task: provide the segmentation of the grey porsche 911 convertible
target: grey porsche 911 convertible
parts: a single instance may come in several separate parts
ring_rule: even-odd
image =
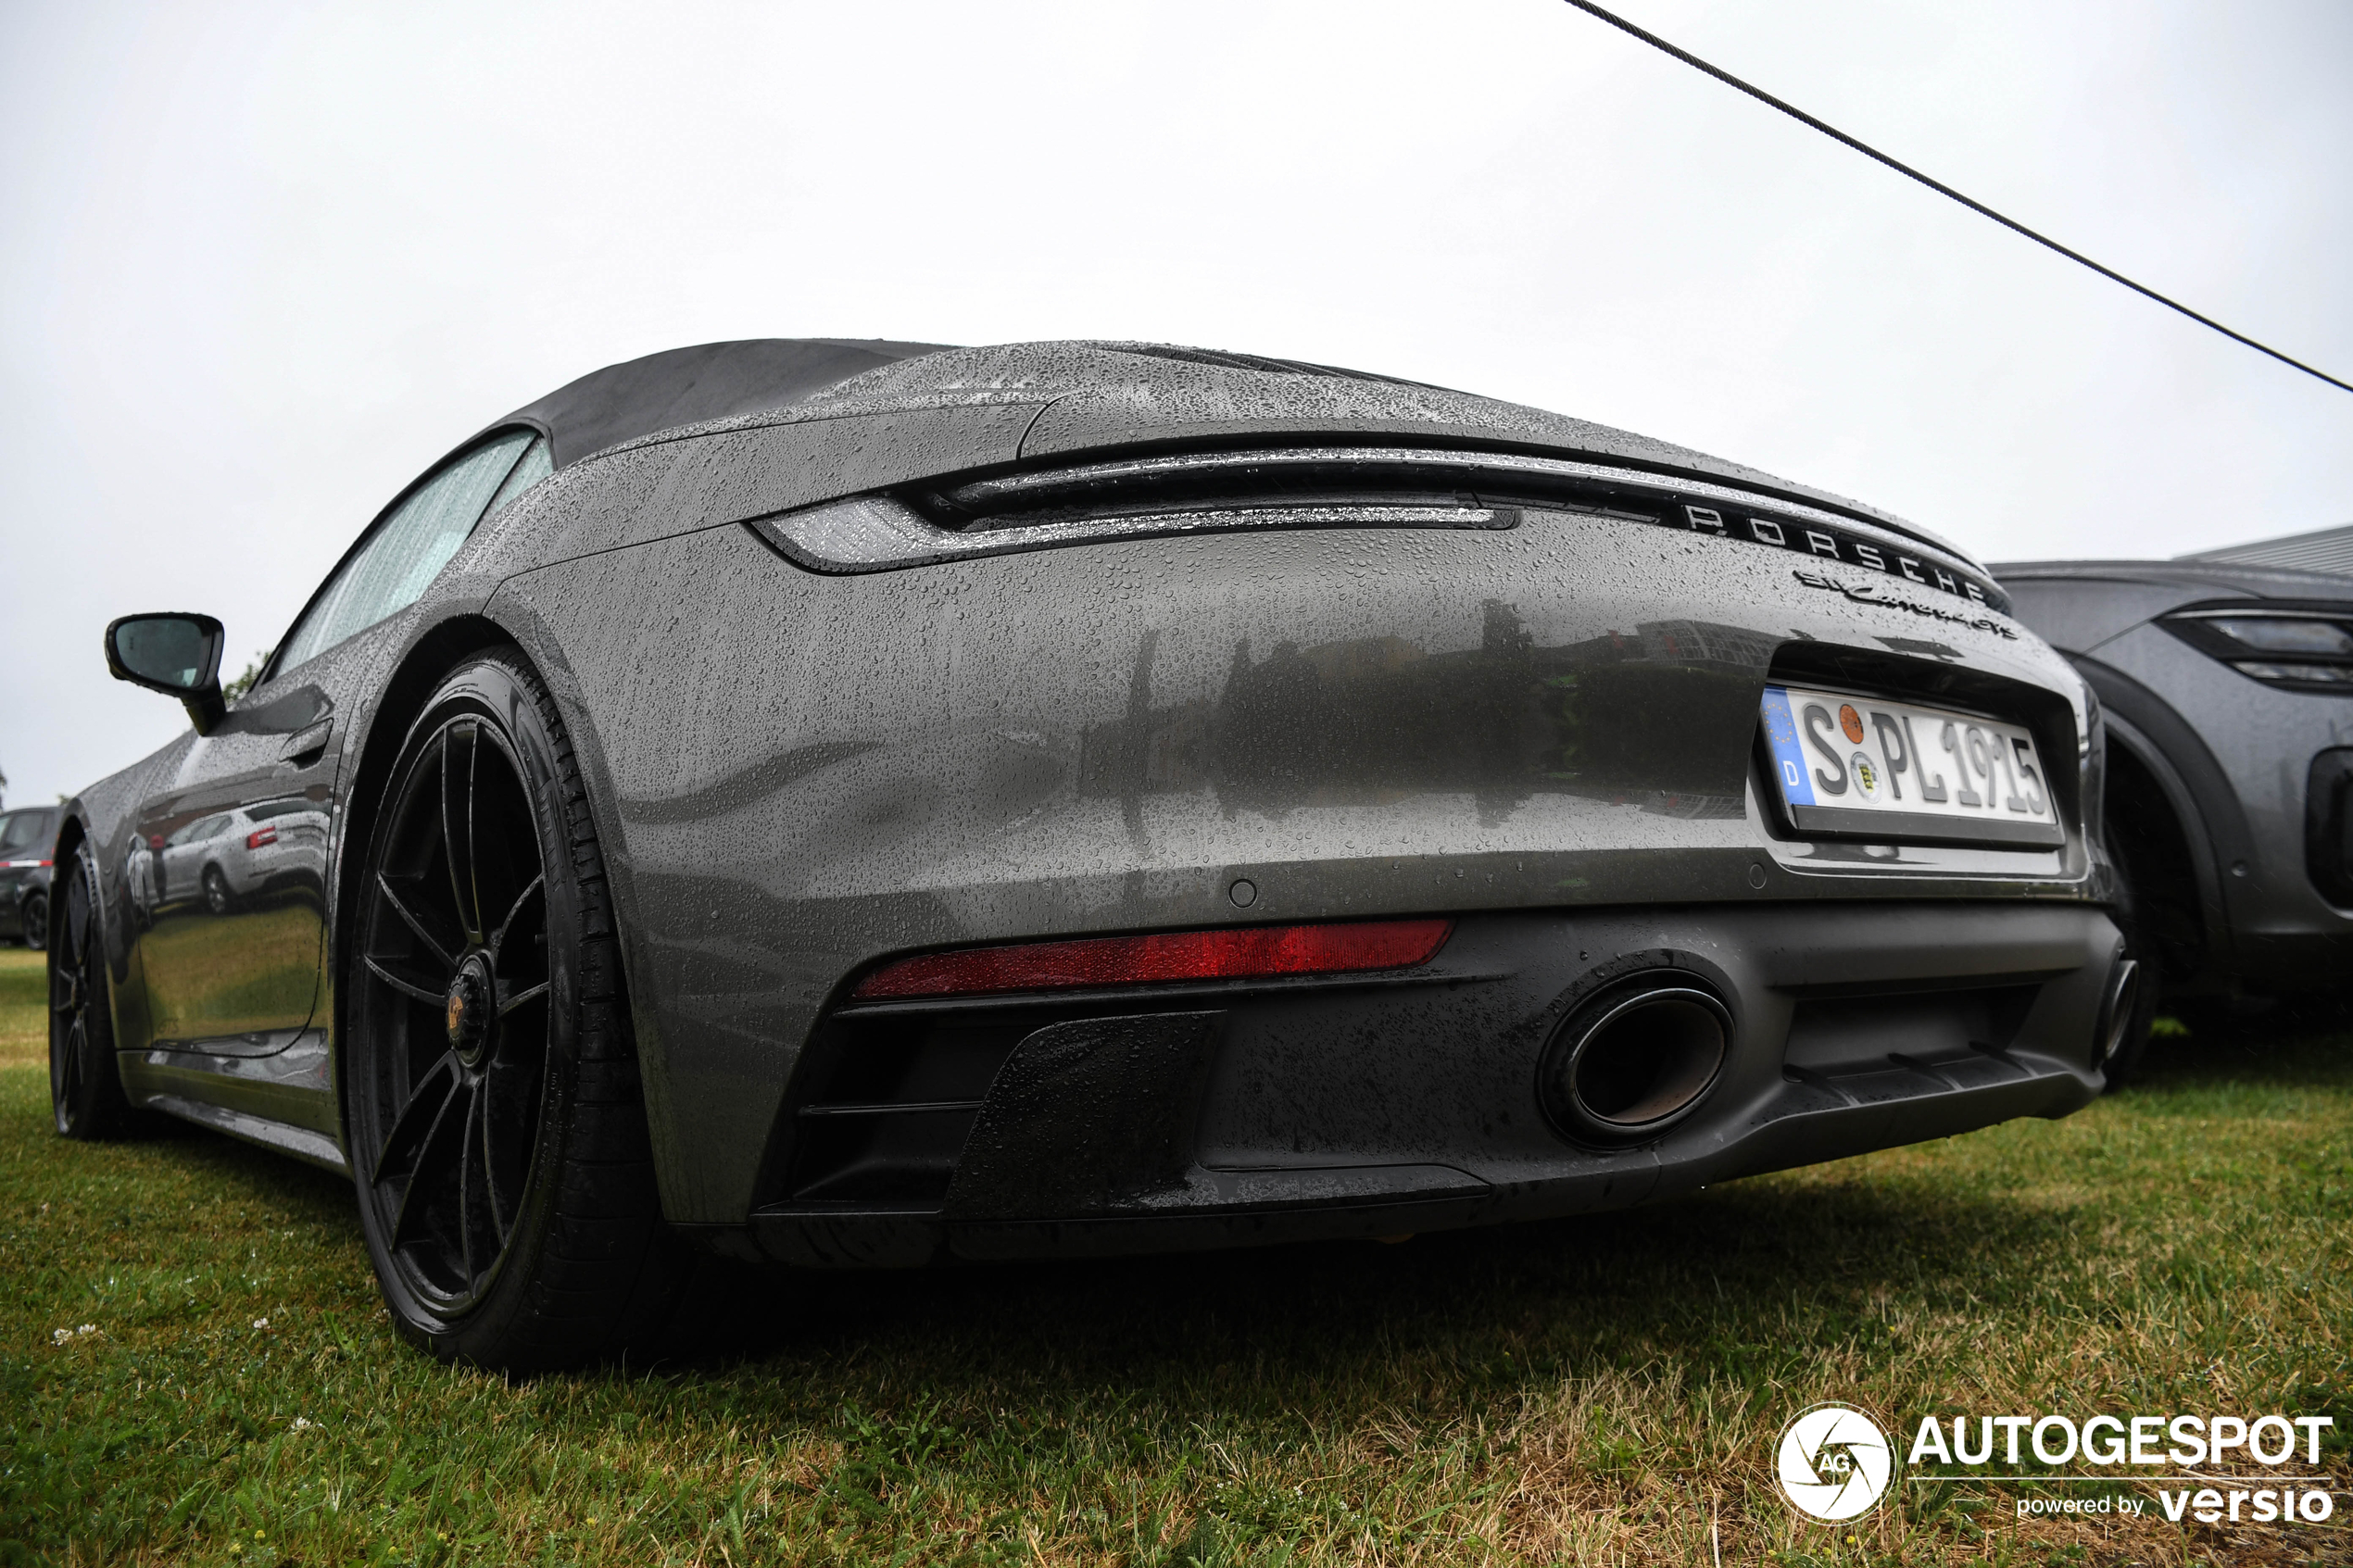
[[[360,533],[239,701],[220,696],[221,625],[196,613],[126,616],[106,633],[113,672],[183,700],[193,730],[69,803],[50,911],[55,1118],[66,1136],[101,1136],[163,1110],[350,1174],[384,1294],[403,1333],[441,1356],[525,1368],[611,1354],[660,1323],[695,1248],[812,1268],[879,1267],[1384,1236],[1633,1205],[1732,1177],[2077,1108],[2094,1097],[2135,985],[2098,847],[2102,749],[2095,699],[1976,562],[1899,519],[1696,453],[1524,407],[1317,365],[1122,342],[989,347],[795,339],[702,345],[605,369],[495,422],[424,472]]]

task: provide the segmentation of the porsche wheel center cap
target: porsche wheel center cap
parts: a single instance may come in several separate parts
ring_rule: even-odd
[[[494,992],[486,961],[478,953],[464,960],[446,996],[445,1022],[449,1046],[470,1066],[478,1063],[489,1033]]]

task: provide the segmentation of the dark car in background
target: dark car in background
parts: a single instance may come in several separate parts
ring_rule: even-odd
[[[107,629],[112,669],[186,702],[195,730],[71,801],[51,1061],[58,1128],[96,1136],[135,1106],[161,1109],[352,1175],[373,1264],[400,1332],[439,1354],[513,1366],[562,1363],[626,1345],[662,1316],[690,1248],[812,1268],[880,1267],[1373,1236],[1631,1206],[1724,1179],[2078,1108],[2097,1094],[2134,985],[2093,832],[2101,753],[2089,691],[1966,554],[1900,519],[1688,450],[1516,405],[1315,365],[1142,344],[918,345],[770,340],[686,349],[600,370],[493,424],[427,470],[360,535],[233,709],[220,694],[220,623],[192,613],[127,617]],[[291,800],[325,825],[257,897],[185,897],[203,822]]]
[[[38,949],[46,944],[49,897],[53,873],[52,849],[63,814],[62,808],[53,806],[19,809],[0,813],[0,938],[12,938]]]
[[[2353,982],[2353,579],[2331,572],[2290,571],[2215,559],[2018,563],[1994,568],[2022,620],[2067,655],[2098,695],[2107,721],[2108,761],[2104,815],[2111,855],[2130,890],[2122,922],[2158,992],[2179,1004],[2344,992]]]

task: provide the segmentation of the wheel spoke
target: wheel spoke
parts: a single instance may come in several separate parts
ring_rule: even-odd
[[[474,766],[479,746],[475,725],[470,721],[452,723],[445,734],[441,762],[443,839],[458,915],[469,947],[482,943],[482,922],[474,872],[473,821]]]
[[[497,1013],[501,1020],[518,1009],[546,995],[549,989],[549,982],[543,981],[502,997],[497,1006]]]
[[[83,1021],[78,1015],[67,1032],[61,1077],[63,1092],[60,1098],[68,1105],[78,1103],[81,1097],[83,1060],[86,1054],[86,1032]]]
[[[481,1097],[478,1119],[481,1124],[479,1157],[484,1176],[483,1192],[484,1215],[489,1222],[495,1248],[503,1248],[512,1232],[509,1215],[514,1207],[514,1194],[504,1195],[509,1201],[501,1202],[501,1166],[497,1155],[497,1108],[491,1097],[492,1085],[486,1081]]]
[[[452,1183],[462,1152],[463,1111],[452,1116],[450,1111],[465,1095],[453,1090],[440,1104],[418,1150],[417,1159],[404,1188],[390,1243],[393,1252],[422,1237],[435,1194]]]
[[[67,924],[69,944],[62,957],[66,963],[78,972],[83,968],[89,936],[90,902],[84,861],[78,855],[73,875],[68,888]]]
[[[372,1180],[379,1185],[399,1173],[402,1164],[420,1165],[423,1148],[428,1144],[455,1089],[458,1066],[454,1053],[445,1053],[425,1073],[409,1095],[383,1144],[375,1162]]]
[[[483,1174],[484,1208],[490,1225],[495,1247],[503,1248],[511,1231],[500,1202],[500,1185],[493,1134],[494,1111],[486,1085],[479,1116],[481,1131],[477,1154]]]
[[[410,978],[398,974],[371,955],[362,960],[369,972],[384,984],[419,1002],[434,1008],[443,1007],[447,999],[446,990],[434,988]]]
[[[486,1097],[478,1084],[469,1095],[464,1131],[464,1150],[459,1179],[459,1221],[466,1277],[470,1283],[483,1273],[497,1255],[499,1245],[496,1219],[491,1208],[487,1159]]]
[[[505,938],[523,912],[526,902],[545,890],[545,877],[541,875],[533,878],[513,901],[496,932],[490,935],[488,942],[494,971],[497,965]]]
[[[420,917],[395,890],[390,881],[383,872],[378,872],[377,881],[381,896],[417,938],[441,964],[454,974],[457,968],[457,960],[427,928]]]

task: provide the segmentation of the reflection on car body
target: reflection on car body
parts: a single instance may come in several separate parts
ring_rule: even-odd
[[[196,818],[148,845],[154,851],[149,913],[170,900],[202,897],[214,914],[225,914],[233,902],[258,895],[287,880],[312,877],[324,848],[329,819],[319,802],[295,796]]]
[[[496,422],[403,492],[352,548],[240,702],[218,695],[219,623],[190,616],[128,617],[108,630],[109,665],[186,703],[196,730],[76,797],[67,835],[87,905],[57,958],[59,1125],[94,1131],[130,1103],[160,1107],[354,1174],[371,1257],[400,1331],[441,1354],[515,1366],[559,1363],[626,1345],[658,1317],[691,1247],[812,1267],[882,1266],[1375,1236],[1624,1207],[1738,1175],[2078,1107],[2098,1093],[2133,986],[2091,819],[2103,757],[2091,697],[1976,562],[1902,520],[1649,439],[1462,394],[1288,361],[1130,343],[937,346],[791,341],[708,345],[601,370]],[[1814,822],[1777,792],[1765,717],[1772,690],[1954,729],[2003,783],[1980,814]]]

